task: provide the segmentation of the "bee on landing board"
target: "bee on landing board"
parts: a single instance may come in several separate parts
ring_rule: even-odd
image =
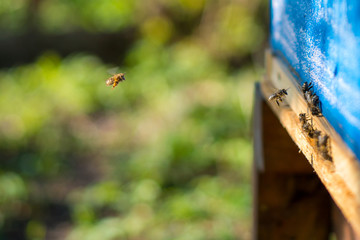
[[[312,82],[309,83],[309,84],[306,82],[302,85],[302,89],[303,95],[308,106],[308,108],[313,116],[322,117],[321,104],[317,95],[311,91],[311,88],[313,88]]]
[[[302,85],[302,91],[305,98],[305,93],[310,91],[313,86],[311,81],[309,84],[307,82],[303,82],[305,83]]]
[[[120,82],[125,81],[125,73],[118,73],[120,74],[116,74],[106,80],[106,85],[111,86],[112,84],[112,89],[116,87],[119,83]]]
[[[330,137],[326,134],[322,135],[320,133],[317,139],[317,146],[322,156],[327,160],[332,160],[331,153],[330,141]]]
[[[275,100],[278,106],[280,106],[279,102],[282,102],[284,98],[285,98],[287,94],[288,96],[287,91],[289,89],[279,89],[278,91],[273,94],[269,96],[268,101],[270,101]]]
[[[315,94],[310,91],[309,91],[305,93],[305,99],[307,103],[308,107],[309,108],[311,113],[313,116],[322,117],[320,101],[319,102],[319,97]]]
[[[316,129],[314,127],[312,122],[312,118],[308,118],[306,114],[304,113],[300,113],[299,116],[299,120],[301,124],[302,128],[302,130],[306,133],[308,137],[313,138],[315,138],[316,132],[315,134]]]

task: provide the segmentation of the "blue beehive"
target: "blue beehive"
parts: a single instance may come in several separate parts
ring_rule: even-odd
[[[315,92],[320,98],[323,114],[353,152],[360,160],[360,1],[356,0],[272,0],[271,5],[271,42],[272,50],[284,58],[298,74],[299,85],[305,82],[313,82]]]

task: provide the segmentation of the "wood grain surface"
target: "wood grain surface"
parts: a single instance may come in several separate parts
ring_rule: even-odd
[[[360,168],[359,161],[328,122],[325,117],[313,117],[314,127],[319,130],[324,134],[330,135],[330,141],[332,161],[326,160],[319,151],[314,140],[308,137],[306,133],[302,130],[298,117],[299,113],[306,113],[308,110],[299,85],[292,75],[282,63],[281,61],[268,52],[266,58],[267,76],[261,84],[261,90],[265,98],[273,94],[276,89],[289,88],[286,100],[278,107],[275,102],[268,102],[269,106],[278,118],[285,129],[312,166],[326,188],[356,232],[360,235]]]

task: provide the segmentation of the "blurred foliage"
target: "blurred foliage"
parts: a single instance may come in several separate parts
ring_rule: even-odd
[[[126,73],[127,80],[113,90],[105,85],[108,69],[114,67],[103,63],[95,56],[79,53],[62,59],[56,52],[48,51],[31,64],[0,71],[0,154],[2,162],[0,172],[0,236],[11,236],[13,227],[20,222],[26,239],[235,239],[249,239],[251,218],[250,167],[252,156],[252,147],[250,139],[250,120],[252,105],[253,82],[259,78],[262,71],[247,60],[239,68],[233,69],[227,60],[235,56],[241,58],[253,54],[264,42],[264,23],[260,22],[257,13],[265,3],[257,1],[158,0],[154,1],[76,0],[40,1],[37,20],[40,30],[50,33],[82,29],[89,31],[116,31],[133,26],[138,30],[138,36],[119,70]],[[13,31],[21,30],[29,2],[24,0],[5,0],[0,2],[0,27]]]

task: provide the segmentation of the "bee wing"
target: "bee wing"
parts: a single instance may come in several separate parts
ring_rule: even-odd
[[[119,70],[119,67],[112,67],[114,68],[110,68],[106,71],[111,75],[115,75]]]

